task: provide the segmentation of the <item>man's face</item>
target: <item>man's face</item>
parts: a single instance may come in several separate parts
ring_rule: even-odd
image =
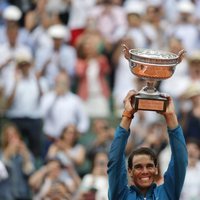
[[[153,161],[150,157],[149,155],[135,155],[132,161],[133,165],[132,169],[129,169],[129,172],[131,177],[133,181],[133,184],[141,190],[141,192],[145,192],[151,185],[154,181],[155,177],[157,174],[158,170]]]

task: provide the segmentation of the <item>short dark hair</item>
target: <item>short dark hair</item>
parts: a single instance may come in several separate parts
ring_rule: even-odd
[[[157,156],[155,152],[151,149],[146,147],[140,147],[140,148],[133,150],[131,154],[129,155],[128,160],[128,169],[132,169],[133,165],[132,161],[135,155],[148,155],[153,161],[156,167],[158,163],[157,158]]]

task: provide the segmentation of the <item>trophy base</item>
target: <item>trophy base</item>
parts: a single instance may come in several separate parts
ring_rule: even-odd
[[[167,102],[167,98],[159,96],[155,96],[151,95],[153,96],[147,95],[149,96],[143,95],[138,94],[138,95],[135,96],[134,104],[134,108],[137,110],[142,110],[153,111],[157,111],[164,112],[166,109]]]

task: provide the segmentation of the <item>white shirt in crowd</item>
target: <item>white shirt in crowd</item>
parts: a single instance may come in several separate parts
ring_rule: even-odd
[[[13,103],[9,109],[7,110],[6,115],[9,117],[22,117],[37,118],[41,118],[41,113],[39,108],[40,94],[36,77],[33,71],[30,71],[30,75],[26,78],[22,78],[18,83]],[[6,81],[4,87],[5,92],[5,96],[8,97],[12,94],[15,84],[15,68],[13,68],[13,69],[6,78]],[[47,91],[47,85],[43,79],[40,80],[40,85],[43,92]]]
[[[38,49],[38,51],[36,53],[36,61],[35,59],[36,65],[36,71],[41,70],[42,70],[43,67],[48,61],[48,65],[47,65],[45,77],[46,77],[49,85],[51,88],[54,84],[55,78],[58,73],[61,69],[65,70],[69,75],[69,76],[73,76],[75,72],[75,63],[77,58],[75,49],[72,47],[67,45],[63,45],[58,52],[54,51],[53,48],[44,48]]]
[[[200,170],[200,160],[199,163],[194,167],[188,167],[187,172],[186,170],[186,175],[182,191],[180,200],[199,200],[200,194],[200,176],[199,178],[198,174]]]
[[[69,92],[62,96],[57,96],[55,92],[49,92],[44,95],[41,102],[41,109],[44,119],[44,131],[47,135],[52,137],[57,138],[60,136],[62,130],[69,124],[76,124],[78,129],[81,133],[83,133],[87,131],[89,127],[89,119],[84,109],[83,103],[79,97],[75,94]]]

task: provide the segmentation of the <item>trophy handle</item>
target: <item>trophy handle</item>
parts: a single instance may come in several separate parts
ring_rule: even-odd
[[[178,57],[178,63],[180,63],[182,61],[183,57],[186,52],[183,48],[180,52],[179,50]]]
[[[129,48],[124,44],[122,44],[124,55],[127,60],[129,60],[131,56],[130,57]]]

